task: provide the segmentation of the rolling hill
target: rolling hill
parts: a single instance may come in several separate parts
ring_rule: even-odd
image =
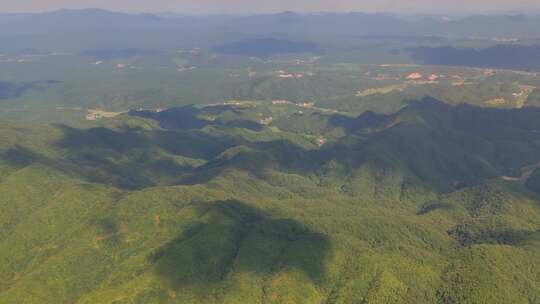
[[[303,133],[279,130],[279,125],[263,125],[243,114],[251,109],[232,106],[209,108],[187,107],[158,112],[135,112],[100,121],[98,126],[30,125],[3,122],[0,128],[0,227],[0,302],[62,303],[537,303],[540,298],[540,207],[537,194],[529,189],[538,177],[526,173],[540,161],[540,111],[534,108],[508,110],[479,108],[468,105],[453,106],[431,99],[412,101],[400,111],[390,114],[365,113],[357,118],[330,112],[319,129],[330,140],[322,145]]]

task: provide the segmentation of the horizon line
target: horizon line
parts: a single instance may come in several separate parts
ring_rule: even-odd
[[[246,16],[273,15],[289,13],[293,14],[302,15],[333,14],[358,14],[381,15],[412,17],[416,16],[437,17],[453,16],[458,17],[483,16],[540,16],[540,10],[527,11],[517,10],[495,11],[473,12],[468,13],[464,12],[420,12],[416,13],[404,12],[378,11],[359,11],[353,10],[349,11],[343,10],[333,11],[329,10],[319,11],[312,11],[308,10],[304,11],[294,10],[279,10],[263,12],[231,12],[227,13],[199,12],[185,12],[169,10],[167,11],[141,11],[119,10],[106,8],[92,7],[87,7],[83,8],[55,8],[48,10],[24,11],[0,12],[0,15],[44,14],[65,11],[99,11],[113,13],[132,15],[150,15],[161,16],[168,15],[187,16],[202,17],[225,16]]]

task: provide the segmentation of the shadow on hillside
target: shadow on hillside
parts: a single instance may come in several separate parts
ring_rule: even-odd
[[[228,135],[207,133],[200,130],[148,130],[126,127],[116,130],[104,128],[78,129],[65,126],[57,126],[65,134],[57,144],[59,157],[53,160],[42,157],[35,159],[29,153],[18,148],[10,155],[5,156],[15,163],[33,162],[40,161],[90,181],[111,184],[123,189],[139,189],[160,185],[196,184],[208,182],[231,168],[247,172],[256,177],[265,179],[268,171],[274,170],[286,173],[323,178],[325,174],[334,175],[345,180],[358,169],[367,164],[388,172],[399,171],[410,175],[443,193],[467,186],[480,184],[486,180],[504,175],[516,176],[524,165],[537,163],[540,149],[540,110],[529,109],[512,111],[475,108],[471,106],[451,106],[432,99],[426,99],[421,102],[413,102],[398,113],[389,116],[366,113],[355,119],[334,117],[332,123],[343,127],[350,133],[338,142],[325,145],[316,150],[307,150],[288,140],[277,140],[269,142],[250,142],[233,132]],[[325,165],[332,161],[339,164],[340,171],[326,172]],[[174,113],[166,111],[153,114],[172,115],[171,121],[184,122]],[[182,115],[195,115],[188,110],[182,109]]]
[[[154,130],[150,131],[128,128],[121,130],[114,130],[103,128],[79,129],[59,125],[65,136],[56,143],[58,155],[52,157],[37,153],[23,146],[16,146],[4,152],[0,152],[0,158],[16,170],[31,164],[38,163],[58,170],[66,174],[92,182],[112,185],[124,190],[136,190],[154,186],[175,185],[189,185],[205,183],[213,179],[229,168],[248,172],[253,176],[264,179],[266,170],[272,168],[286,172],[293,172],[299,174],[309,174],[315,171],[319,165],[316,161],[315,153],[304,149],[284,140],[254,143],[245,141],[238,137],[226,136],[214,136],[198,131],[170,131]],[[219,155],[231,147],[245,147],[248,151],[233,152],[227,157]]]
[[[503,229],[505,230],[483,229],[471,227],[467,225],[459,225],[448,231],[448,234],[458,242],[462,246],[467,246],[483,244],[502,245],[519,246],[531,241],[540,241],[540,230],[535,231],[527,230]]]
[[[56,169],[66,174],[78,177],[90,182],[110,184],[122,189],[132,190],[161,185],[196,184],[204,183],[213,179],[227,169],[233,168],[245,171],[259,178],[264,178],[266,170],[270,168],[301,174],[307,174],[315,171],[319,165],[316,153],[305,150],[285,140],[254,143],[230,136],[215,136],[195,130],[187,131],[171,131],[155,130],[149,131],[131,128],[120,130],[114,130],[103,128],[79,129],[58,125],[64,134],[63,138],[56,144],[60,156],[52,158],[35,152],[23,146],[16,146],[0,154],[0,158],[16,169],[35,163],[39,163]],[[231,154],[230,157],[218,157],[221,153],[234,146],[244,146],[250,150]],[[193,161],[208,162],[204,165],[194,165]]]
[[[196,130],[184,131],[144,130],[128,128],[118,131],[104,128],[80,129],[59,125],[65,136],[56,144],[65,155],[64,168],[92,182],[109,183],[124,189],[139,189],[160,185],[184,184],[188,185],[204,183],[213,179],[227,169],[233,168],[245,171],[259,178],[264,178],[265,171],[270,168],[301,174],[313,173],[321,165],[320,153],[303,149],[286,140],[253,143],[234,136],[216,136]],[[180,163],[173,158],[185,158],[196,159],[207,163],[201,166],[194,166],[187,163]],[[219,157],[228,148],[243,146],[250,150],[233,153],[228,157]]]
[[[330,243],[327,237],[311,230],[297,221],[289,219],[277,219],[240,201],[228,200],[199,205],[199,218],[177,238],[157,250],[149,257],[149,261],[154,265],[157,275],[173,289],[186,289],[203,294],[208,293],[210,288],[223,281],[231,273],[250,273],[260,276],[269,276],[290,269],[298,270],[305,274],[308,279],[316,284],[325,278],[325,264],[331,253]]]
[[[213,158],[224,150],[234,145],[234,140],[230,138],[219,138],[210,136],[202,132],[194,131],[187,132],[179,131],[175,132],[158,130],[148,131],[132,128],[127,128],[118,131],[104,128],[78,129],[60,125],[59,128],[64,132],[64,137],[57,144],[64,155],[62,163],[66,169],[92,182],[110,183],[117,187],[125,189],[140,189],[160,185],[178,184],[182,177],[195,169],[186,158],[194,160],[205,160]]]
[[[425,215],[437,210],[449,210],[455,207],[451,204],[449,203],[433,202],[429,202],[419,207],[421,208],[417,211],[416,215]]]
[[[218,115],[228,111],[234,112],[238,114],[242,113],[233,105],[220,105],[218,106],[213,106],[201,109],[191,106],[178,107],[159,112],[141,110],[143,111],[130,111],[128,115],[152,119],[158,122],[162,128],[170,130],[192,130],[201,129],[207,126],[243,128],[254,131],[260,131],[264,128],[262,125],[254,121],[244,120],[234,120],[225,122],[220,120],[209,120],[200,118],[199,115],[208,116]]]
[[[218,158],[211,160],[206,164],[195,169],[182,180],[180,183],[190,185],[208,182],[218,176],[224,171],[228,169],[235,169],[250,173],[251,175],[261,179],[265,179],[265,175],[268,170],[277,170],[285,173],[298,174],[304,176],[314,174],[324,163],[326,157],[322,151],[312,151],[301,148],[286,140],[276,140],[278,141],[251,143],[245,143],[245,146],[251,149],[237,152],[227,157]]]
[[[56,159],[47,157],[36,153],[22,146],[15,146],[0,155],[0,159],[6,162],[13,169],[18,170],[33,164],[40,164],[57,170],[67,175],[83,179],[89,182],[111,184],[122,189],[138,189],[151,186],[156,184],[152,180],[144,176],[145,172],[139,171],[140,166],[132,166],[129,162],[123,165],[119,165],[105,158],[101,159],[87,155],[75,160]],[[163,166],[170,169],[172,166]],[[150,164],[149,166],[156,164]]]
[[[177,131],[155,130],[148,131],[137,128],[132,128],[126,127],[118,131],[100,127],[99,128],[83,129],[72,128],[64,125],[57,125],[64,133],[63,139],[57,143],[59,147],[70,151],[83,152],[95,152],[101,150],[114,153],[128,153],[138,149],[160,148],[172,154],[180,155],[191,158],[199,158],[203,159],[208,158],[215,157],[224,150],[234,145],[234,139],[225,137],[211,136],[206,133],[194,130],[190,131]]]
[[[368,111],[361,114],[360,116],[352,118],[344,115],[336,114],[332,115],[328,121],[329,124],[333,127],[340,127],[344,129],[348,134],[364,129],[370,129],[382,126],[386,122],[392,117],[385,114],[380,114]]]
[[[538,163],[540,147],[538,143],[540,136],[540,110],[532,108],[511,110],[482,108],[469,105],[452,106],[432,98],[425,98],[419,101],[407,101],[409,105],[397,113],[389,116],[387,126],[364,137],[360,137],[358,132],[348,137],[354,139],[355,134],[361,140],[346,142],[343,150],[353,150],[376,159],[392,161],[400,167],[404,168],[443,193],[468,186],[472,186],[503,175],[517,176],[524,165]],[[369,115],[363,119],[352,120],[343,124],[349,126],[349,130],[365,129],[367,125],[377,125],[378,116]],[[360,123],[365,120],[372,123]]]
[[[27,148],[20,146],[15,146],[15,147],[0,153],[0,159],[5,162],[11,167],[16,170],[23,168],[42,158]]]

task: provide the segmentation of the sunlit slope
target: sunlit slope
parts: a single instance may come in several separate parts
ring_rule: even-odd
[[[159,128],[160,117],[145,119],[125,116],[105,122],[98,128],[70,128],[63,126],[2,125],[0,167],[0,303],[537,303],[540,298],[540,206],[536,194],[528,189],[521,170],[538,161],[537,116],[534,111],[483,110],[467,106],[454,108],[428,100],[391,115],[378,117],[342,118],[328,128],[342,128],[345,135],[320,147],[293,133],[276,133],[263,126],[259,129],[217,125]]]

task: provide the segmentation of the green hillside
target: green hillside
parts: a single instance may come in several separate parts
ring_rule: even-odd
[[[125,13],[96,9],[53,9],[53,4],[39,4],[47,12],[0,14],[0,234],[0,304],[473,304],[540,304],[540,18],[532,8],[508,10],[509,16],[494,16],[504,5],[491,4],[488,15],[460,16],[481,8],[473,3],[447,16],[414,13],[414,5],[406,5],[411,14],[345,12],[360,6],[340,4],[337,12],[235,15],[232,0],[221,14],[208,16],[171,13]],[[136,12],[135,2],[114,5]]]
[[[0,303],[442,303],[540,303],[540,210],[536,166],[540,159],[540,110],[533,108],[509,110],[479,108],[468,105],[451,106],[432,99],[412,102],[396,113],[383,115],[368,112],[356,118],[337,113],[304,113],[305,125],[286,123],[297,110],[279,106],[179,108],[160,112],[136,112],[77,126],[1,123],[0,137]],[[259,114],[276,116],[269,124],[261,124]],[[319,135],[328,139],[321,145]]]

